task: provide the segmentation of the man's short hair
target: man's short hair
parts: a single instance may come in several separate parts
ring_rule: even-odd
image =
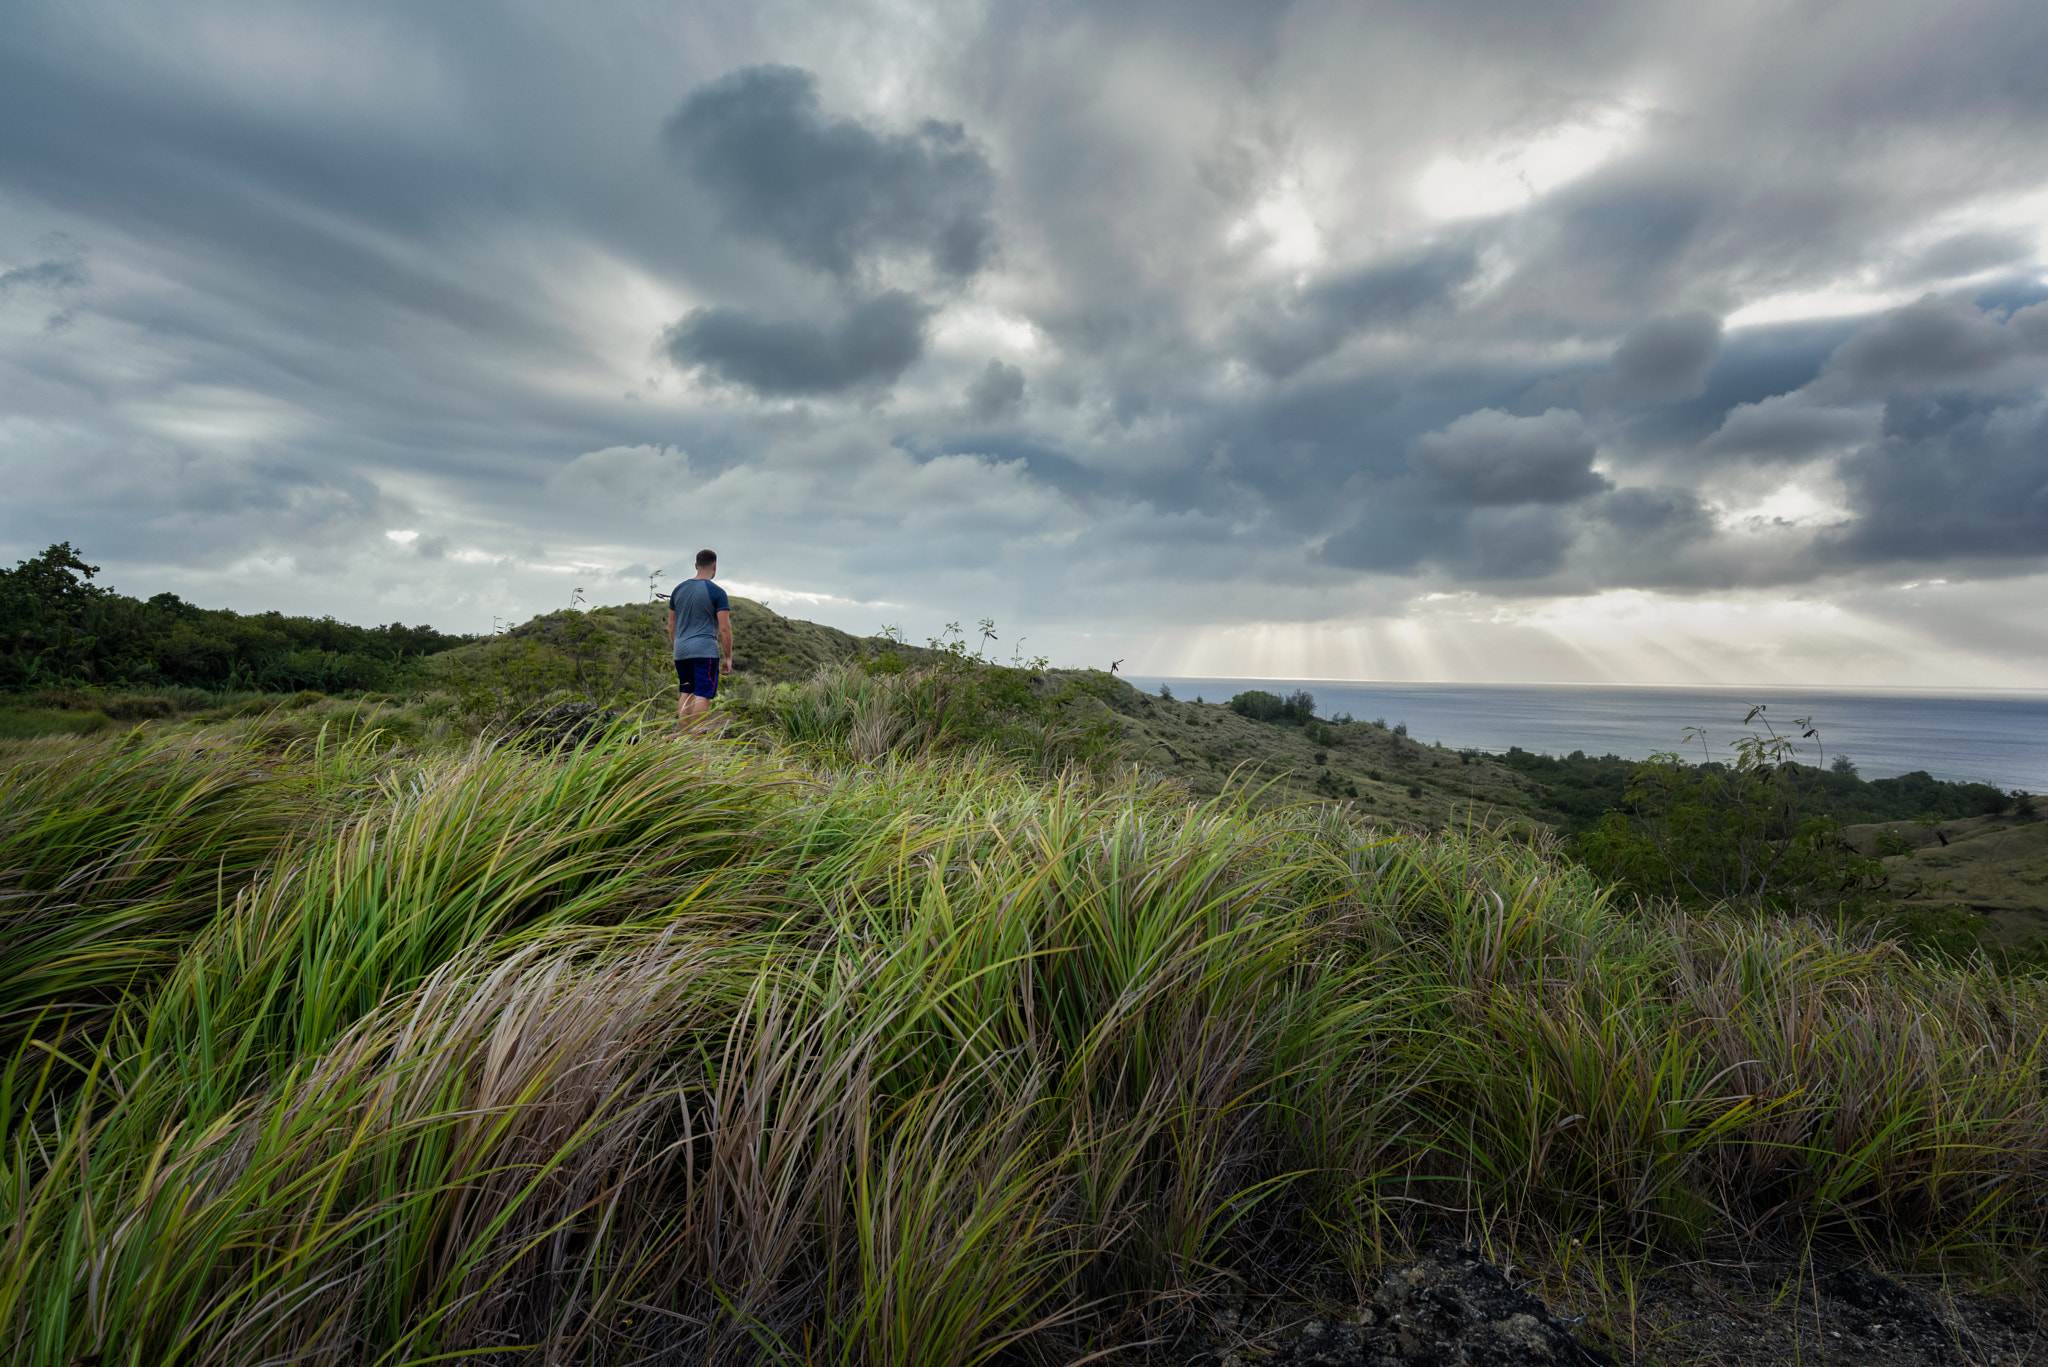
[[[695,565],[700,569],[708,565],[715,565],[718,558],[715,551],[708,549],[703,549],[698,552],[695,559]]]

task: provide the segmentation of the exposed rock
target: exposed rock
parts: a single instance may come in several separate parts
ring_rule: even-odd
[[[1198,1367],[1279,1367],[1280,1363],[1306,1367],[1574,1367],[1609,1364],[1611,1359],[1580,1344],[1566,1321],[1552,1314],[1540,1300],[1512,1286],[1505,1275],[1470,1246],[1444,1250],[1387,1272],[1373,1297],[1347,1320],[1310,1320],[1295,1332],[1276,1330],[1198,1359]]]

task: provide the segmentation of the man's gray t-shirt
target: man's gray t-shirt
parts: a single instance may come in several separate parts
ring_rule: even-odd
[[[717,613],[730,610],[728,594],[709,579],[693,578],[678,584],[671,594],[670,605],[677,618],[672,652],[675,659],[714,658],[721,656]]]

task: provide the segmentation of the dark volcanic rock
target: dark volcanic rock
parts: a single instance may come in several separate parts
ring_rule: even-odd
[[[1842,1303],[1841,1309],[1863,1312],[1847,1317],[1854,1331],[1867,1335],[1877,1336],[1889,1330],[1894,1337],[1913,1333],[1937,1342],[1950,1337],[1941,1319],[1925,1307],[1918,1298],[1890,1278],[1859,1268],[1847,1268],[1820,1278],[1819,1289],[1830,1300]]]
[[[1370,1301],[1348,1322],[1309,1321],[1290,1342],[1278,1336],[1251,1339],[1234,1351],[1214,1351],[1201,1358],[1202,1367],[1238,1367],[1297,1364],[1301,1367],[1578,1367],[1611,1361],[1578,1343],[1566,1322],[1551,1314],[1543,1302],[1513,1287],[1502,1272],[1479,1256],[1473,1247],[1441,1251],[1388,1272]]]

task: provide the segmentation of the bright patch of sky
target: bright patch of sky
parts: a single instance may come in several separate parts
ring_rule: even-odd
[[[1447,153],[1430,162],[1415,181],[1414,198],[1426,212],[1440,219],[1492,216],[1515,210],[1589,173],[1623,152],[1638,135],[1650,111],[1647,101],[1629,98],[1536,133],[1473,150]]]

